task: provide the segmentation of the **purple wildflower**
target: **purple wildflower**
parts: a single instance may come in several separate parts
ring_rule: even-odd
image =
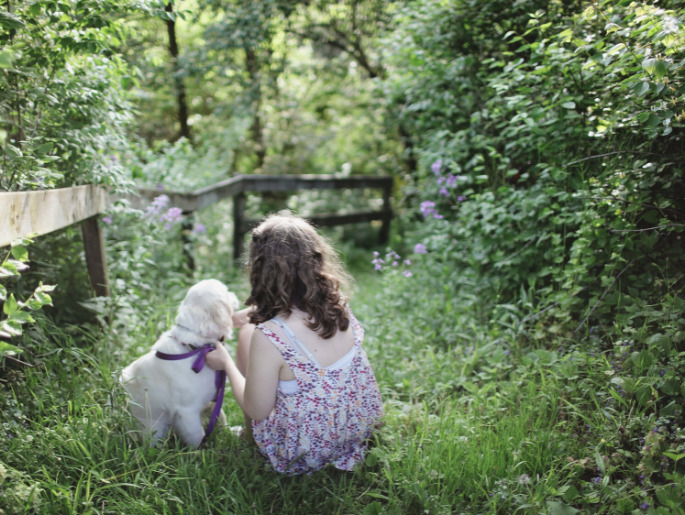
[[[442,160],[438,158],[431,166],[431,168],[436,177],[439,177],[440,175],[441,170],[442,166]]]
[[[432,213],[435,211],[435,203],[431,201],[425,201],[421,203],[420,208],[424,217],[425,218],[426,218]]]
[[[441,195],[445,196],[449,196],[449,192],[446,187],[444,187],[444,186],[440,188],[439,193]]]
[[[426,247],[423,243],[417,243],[414,248],[414,253],[419,254],[424,254],[428,253],[428,251]]]
[[[446,184],[448,187],[452,187],[456,186],[457,181],[459,176],[457,176],[450,174],[446,179]]]
[[[458,202],[464,202],[462,201],[466,200],[466,197],[465,196],[458,196],[457,199]]]
[[[402,275],[408,278],[412,276],[412,272],[409,270],[405,269],[402,273]]]
[[[650,505],[645,501],[640,506],[641,509],[645,510],[649,509]]]
[[[163,214],[160,218],[161,221],[165,221],[165,227],[168,231],[171,227],[171,224],[177,221],[181,218],[182,214],[182,209],[177,207],[169,208],[167,212]]]
[[[374,259],[372,260],[372,264],[374,264],[374,268],[377,272],[382,270],[382,265],[384,264],[384,260],[382,259],[377,251],[373,251]]]
[[[206,227],[201,223],[196,223],[194,226],[193,231],[191,231],[195,234],[203,234],[207,232],[206,229]]]
[[[106,216],[102,218],[102,221],[107,224],[110,225],[112,222],[113,221],[111,216]]]
[[[154,198],[154,199],[150,206],[147,207],[145,214],[145,218],[154,218],[168,205],[169,201],[169,197],[163,194]]]

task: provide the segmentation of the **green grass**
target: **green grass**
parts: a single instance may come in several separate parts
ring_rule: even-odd
[[[288,478],[269,470],[255,448],[226,430],[217,430],[203,449],[191,452],[172,439],[154,450],[131,440],[124,396],[114,379],[119,369],[150,345],[173,316],[174,299],[161,299],[159,307],[137,320],[129,311],[130,325],[108,332],[55,326],[45,319],[28,331],[22,344],[32,368],[5,361],[0,376],[3,439],[0,461],[0,507],[7,513],[115,513],[146,514],[175,513],[309,513],[318,514],[515,513],[630,512],[659,495],[669,501],[673,484],[683,485],[682,477],[671,467],[669,485],[641,482],[638,463],[645,464],[640,439],[650,432],[656,419],[633,398],[613,397],[607,384],[611,355],[574,350],[563,353],[522,345],[502,345],[501,327],[474,324],[464,313],[449,318],[458,337],[453,345],[440,344],[427,312],[410,309],[399,288],[374,275],[357,271],[358,291],[352,306],[367,330],[366,346],[385,400],[385,423],[360,470],[347,474],[329,468],[309,476]],[[229,393],[225,408],[232,426],[242,423],[240,411]],[[425,302],[422,309],[438,309]]]

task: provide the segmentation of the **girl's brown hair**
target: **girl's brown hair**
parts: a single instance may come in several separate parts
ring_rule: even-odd
[[[337,254],[325,238],[317,232],[315,228],[302,218],[285,211],[276,215],[271,215],[253,230],[249,248],[248,265],[251,293],[245,303],[254,307],[250,315],[250,322],[256,324],[268,321],[280,313],[290,314],[293,308],[300,309],[309,315],[308,326],[325,339],[331,338],[339,330],[346,331],[350,321],[347,309],[347,299],[341,291],[341,287],[347,287],[349,278]]]

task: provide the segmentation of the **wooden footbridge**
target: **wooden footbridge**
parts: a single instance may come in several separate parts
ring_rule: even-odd
[[[245,201],[247,193],[290,192],[309,190],[377,189],[382,191],[382,205],[380,209],[353,212],[341,214],[334,213],[306,217],[315,225],[322,227],[374,221],[382,221],[379,237],[380,242],[387,242],[392,217],[391,198],[393,179],[388,176],[354,176],[342,177],[326,175],[239,175],[209,186],[187,193],[148,188],[138,188],[135,193],[124,196],[109,194],[105,188],[93,185],[87,185],[48,190],[0,193],[0,247],[7,246],[18,238],[40,236],[74,224],[81,223],[87,268],[95,296],[109,296],[109,286],[103,236],[98,220],[112,202],[124,198],[132,208],[145,209],[157,196],[166,195],[169,199],[169,207],[179,207],[185,216],[228,198],[232,198],[234,231],[233,240],[233,256],[236,260],[242,255],[244,236],[260,221],[245,217]]]

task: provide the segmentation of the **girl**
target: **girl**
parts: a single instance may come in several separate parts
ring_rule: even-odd
[[[347,276],[337,255],[324,238],[305,219],[286,213],[270,216],[253,231],[249,249],[248,265],[251,293],[245,303],[252,307],[235,316],[236,326],[241,326],[235,363],[222,345],[207,355],[207,362],[213,368],[226,372],[238,403],[245,414],[247,431],[251,433],[259,449],[277,471],[288,474],[308,473],[330,464],[342,470],[350,470],[363,459],[367,441],[382,417],[382,402],[374,375],[362,346],[363,329],[349,309],[339,287],[347,285]]]

